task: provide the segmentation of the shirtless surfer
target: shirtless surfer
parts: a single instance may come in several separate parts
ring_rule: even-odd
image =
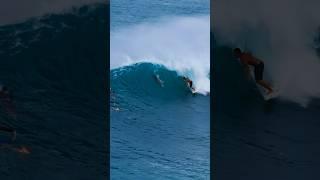
[[[266,89],[267,90],[267,94],[271,94],[273,91],[271,85],[264,80],[263,79],[264,64],[263,61],[260,60],[253,56],[249,53],[242,52],[240,48],[235,48],[233,51],[234,56],[237,58],[239,58],[240,61],[244,66],[247,74],[250,75],[250,71],[249,66],[250,65],[254,67],[254,74],[256,83],[260,85]]]
[[[188,87],[192,89],[193,90],[195,90],[194,86],[193,88],[193,84],[192,80],[191,80],[187,77],[183,76],[183,80],[187,83]]]

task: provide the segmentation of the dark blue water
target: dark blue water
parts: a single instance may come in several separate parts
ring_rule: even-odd
[[[174,68],[168,68],[162,63],[150,63],[153,59],[131,59],[141,63],[132,63],[126,66],[112,67],[111,72],[111,145],[111,179],[209,179],[210,157],[209,153],[210,133],[210,97],[199,94],[193,96],[180,76],[181,72]],[[142,23],[152,23],[156,23],[156,27],[161,27],[161,21],[170,21],[171,17],[196,17],[209,15],[209,1],[196,1],[192,0],[174,1],[165,1],[161,0],[153,1],[138,0],[134,2],[121,0],[111,2],[111,30],[113,34],[124,29],[129,32],[131,28]],[[188,54],[188,52],[181,53],[181,47],[172,47],[171,54]],[[148,40],[154,39],[155,46],[161,40],[159,36],[148,34]],[[181,40],[184,36],[162,37],[164,39],[169,38],[173,41],[186,42]],[[126,36],[128,42],[122,46],[118,44],[114,47],[130,48],[130,37]],[[148,46],[135,42],[139,48],[139,54],[143,57],[143,47]],[[183,65],[183,59],[170,59],[174,63]],[[163,82],[162,88],[154,75],[158,75]],[[124,62],[126,59],[110,59],[116,62]],[[166,31],[174,31],[175,26],[171,29],[167,26]],[[159,44],[153,48],[149,48],[154,50],[158,48]],[[145,51],[145,55],[154,53]],[[132,49],[128,49],[124,54],[128,53]],[[122,64],[112,62],[110,64]],[[169,59],[161,59],[165,61]]]
[[[105,88],[106,75],[105,68],[106,51],[109,47],[107,42],[108,34],[108,6],[104,4],[94,4],[70,10],[62,14],[50,14],[25,21],[24,23],[0,26],[0,84],[7,86],[13,95],[11,104],[17,117],[12,116],[8,110],[6,104],[2,103],[0,115],[0,125],[9,126],[17,130],[17,138],[8,148],[0,143],[0,179],[86,179],[105,179],[107,171],[106,166],[107,159],[106,126],[106,93]],[[22,145],[30,150],[30,154],[17,153],[14,148],[20,148]],[[8,134],[0,133],[0,138],[8,138]]]

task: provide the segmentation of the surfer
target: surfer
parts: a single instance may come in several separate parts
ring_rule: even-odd
[[[187,77],[183,76],[183,80],[187,83],[188,87],[192,89],[193,91],[194,89],[193,84],[192,80],[191,80]]]
[[[236,58],[239,58],[240,62],[244,65],[245,69],[249,76],[250,72],[249,65],[253,66],[254,68],[254,74],[256,83],[260,85],[266,89],[267,90],[267,94],[271,94],[273,91],[269,83],[268,83],[264,80],[263,80],[264,62],[260,60],[253,56],[249,53],[242,52],[240,48],[235,48],[233,51],[234,54]]]

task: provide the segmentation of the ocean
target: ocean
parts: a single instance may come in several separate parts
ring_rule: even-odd
[[[108,45],[108,31],[109,18],[108,13],[109,5],[102,3],[98,3],[65,10],[61,13],[47,14],[40,17],[34,17],[19,23],[3,25],[0,28],[0,81],[2,86],[6,86],[11,93],[12,99],[9,104],[1,98],[0,126],[8,126],[14,128],[17,133],[16,140],[11,142],[7,134],[0,132],[0,139],[10,144],[0,144],[0,180],[41,179],[93,179],[106,179],[108,171],[106,167],[108,150],[108,146],[106,138],[108,130],[106,121],[107,97],[106,85],[107,77],[106,64]],[[28,148],[29,154],[19,153],[16,149],[22,147]]]
[[[192,179],[210,179],[210,106],[210,77],[210,34],[209,1],[190,0],[174,1],[157,0],[153,1],[138,0],[133,3],[127,0],[111,1],[110,64],[110,99],[111,117],[110,121],[111,141],[110,161],[111,165],[111,179]],[[181,77],[186,76],[192,79],[198,93],[194,97]]]
[[[211,45],[213,61],[213,89],[214,99],[212,115],[214,120],[212,138],[213,143],[212,152],[214,156],[214,167],[213,178],[226,180],[231,179],[261,180],[282,179],[298,180],[303,179],[319,179],[318,171],[320,159],[317,153],[320,149],[319,122],[320,113],[319,108],[320,102],[318,78],[320,74],[319,47],[317,40],[319,32],[320,16],[314,8],[319,6],[319,2],[314,1],[307,4],[300,1],[283,1],[283,6],[279,5],[279,1],[248,1],[244,3],[234,0],[218,1],[213,5],[212,19],[213,23],[211,37],[214,38]],[[231,52],[235,46],[249,52],[265,63],[264,77],[281,93],[275,98],[265,102],[257,88],[255,83],[247,80],[244,71]]]

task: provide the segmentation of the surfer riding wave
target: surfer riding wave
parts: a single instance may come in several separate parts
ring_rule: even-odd
[[[264,80],[263,79],[264,66],[264,62],[261,60],[255,57],[249,53],[242,52],[240,48],[235,48],[233,51],[235,57],[238,58],[244,67],[246,72],[249,77],[250,75],[250,70],[249,65],[253,66],[254,68],[254,74],[256,83],[260,85],[267,90],[267,94],[271,94],[273,91],[273,89],[269,83]]]
[[[187,84],[189,88],[190,88],[194,90],[195,90],[193,86],[193,84],[192,80],[188,79],[190,78],[184,76],[183,79]]]

